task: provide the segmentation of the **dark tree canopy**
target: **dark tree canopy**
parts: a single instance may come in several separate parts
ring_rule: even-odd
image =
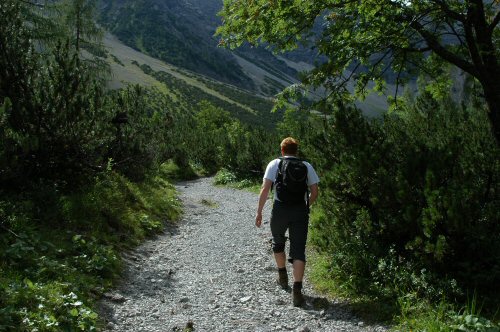
[[[313,43],[319,53],[326,56],[328,60],[318,66],[305,78],[304,83],[325,86],[331,91],[345,94],[347,81],[356,80],[357,96],[365,94],[369,81],[376,81],[375,88],[384,90],[384,74],[391,70],[395,73],[395,84],[404,83],[409,74],[421,71],[435,78],[446,63],[456,66],[476,79],[482,87],[495,137],[500,142],[500,74],[499,53],[500,33],[498,26],[500,19],[500,6],[498,1],[464,0],[331,0],[292,1],[278,0],[225,0],[221,13],[224,23],[217,32],[223,37],[221,44],[236,47],[247,41],[253,44],[265,43],[283,51],[294,49],[300,42]]]

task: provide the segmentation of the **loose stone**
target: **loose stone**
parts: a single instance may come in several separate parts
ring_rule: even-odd
[[[116,290],[106,293],[101,301],[101,314],[105,320],[105,331],[149,331],[153,332],[174,331],[214,331],[219,332],[242,331],[294,331],[301,332],[320,331],[367,332],[372,331],[383,332],[388,329],[383,326],[368,326],[346,310],[342,302],[326,300],[314,292],[308,280],[304,280],[304,292],[311,304],[303,308],[292,307],[291,294],[276,285],[277,272],[269,240],[271,236],[268,222],[271,204],[267,202],[264,212],[264,225],[260,228],[255,227],[253,219],[258,197],[255,193],[212,186],[213,178],[204,178],[176,185],[184,210],[183,219],[175,226],[167,226],[168,230],[145,243],[132,252],[124,254],[124,272],[121,283]],[[216,204],[201,204],[202,200]]]

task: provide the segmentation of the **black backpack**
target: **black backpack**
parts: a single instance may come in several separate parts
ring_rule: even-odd
[[[279,201],[289,204],[301,204],[305,202],[304,200],[306,193],[308,193],[307,179],[308,171],[307,167],[303,162],[303,161],[297,158],[280,158],[277,175],[275,182],[276,195]]]

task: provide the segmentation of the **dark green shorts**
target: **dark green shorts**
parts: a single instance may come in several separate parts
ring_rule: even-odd
[[[291,262],[295,259],[300,260],[305,262],[305,247],[307,238],[309,215],[309,210],[306,204],[300,205],[289,205],[275,200],[272,208],[270,225],[273,239],[273,250],[275,253],[284,252],[286,239],[285,234],[288,228],[290,243],[289,261]]]

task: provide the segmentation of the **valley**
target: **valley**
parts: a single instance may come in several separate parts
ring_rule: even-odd
[[[218,37],[214,36],[215,30],[221,22],[217,15],[222,3],[216,0],[200,1],[173,1],[159,2],[155,0],[148,0],[139,2],[123,1],[119,3],[103,1],[100,19],[108,31],[105,36],[104,43],[109,52],[121,62],[110,61],[114,78],[110,82],[110,88],[119,88],[128,83],[155,86],[167,93],[176,87],[167,87],[131,64],[132,61],[149,66],[154,71],[163,71],[190,86],[206,93],[212,97],[252,113],[253,107],[243,103],[234,96],[245,94],[250,98],[255,97],[257,103],[269,103],[268,110],[271,111],[274,96],[290,85],[299,83],[298,73],[311,70],[317,55],[307,48],[284,54],[274,54],[265,48],[246,45],[231,51],[218,46]],[[355,102],[368,117],[379,117],[387,108],[387,96],[371,93],[362,101]],[[326,96],[326,92],[322,88],[309,92],[307,98],[311,100],[318,100]],[[395,88],[388,83],[386,94],[394,96]],[[214,89],[214,85],[223,86],[228,93],[223,94],[220,89]],[[354,90],[353,84],[348,85],[349,92]]]

